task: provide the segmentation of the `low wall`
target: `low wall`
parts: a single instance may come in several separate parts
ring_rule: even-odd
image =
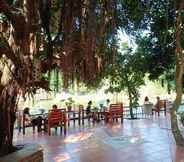
[[[40,145],[34,144],[25,144],[25,146],[21,149],[17,151],[0,158],[0,162],[43,162],[43,149]]]

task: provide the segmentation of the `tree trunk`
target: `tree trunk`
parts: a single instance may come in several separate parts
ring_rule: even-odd
[[[133,101],[131,93],[129,86],[128,88],[129,100],[130,116],[132,120],[133,118],[134,120],[133,108],[132,99]]]
[[[13,147],[13,142],[12,144],[13,138],[14,123],[16,118],[16,116],[15,115],[17,103],[17,88],[13,86],[13,84],[6,86],[2,92],[2,93],[0,96],[0,133],[0,156],[2,156],[11,152],[15,150],[15,147]]]
[[[133,105],[132,100],[133,100],[131,92],[131,89],[129,83],[128,77],[126,73],[125,72],[126,78],[125,76],[126,80],[127,87],[129,98],[129,103],[130,115],[131,119],[134,119],[133,109]]]
[[[182,1],[177,1],[176,4],[176,42],[176,58],[177,56],[176,63],[176,98],[172,109],[171,110],[171,124],[172,132],[173,134],[177,145],[183,145],[184,147],[184,139],[179,129],[177,119],[177,112],[179,107],[181,103],[183,90],[183,80],[184,66],[183,53],[183,49],[181,45],[183,32],[182,29],[182,24],[183,24],[181,14],[183,12],[184,6],[184,2]]]
[[[0,12],[7,17],[9,25],[7,31],[0,31],[0,44],[4,44],[0,48],[0,59],[5,59],[4,63],[8,70],[6,72],[3,67],[0,69],[0,156],[2,156],[13,151],[14,151],[13,142],[13,130],[14,126],[16,109],[18,100],[17,97],[20,90],[22,95],[25,97],[25,93],[33,93],[39,88],[48,89],[48,82],[44,80],[38,79],[33,71],[34,59],[33,59],[36,54],[38,54],[41,46],[41,37],[37,33],[41,32],[40,20],[39,7],[38,0],[30,0],[18,1],[21,3],[17,6],[9,5],[6,0],[0,0]],[[1,74],[5,74],[6,79],[1,79]],[[5,57],[1,57],[2,53]],[[17,8],[20,7],[20,9]]]
[[[177,93],[175,101],[172,109],[171,110],[171,124],[172,132],[173,134],[177,145],[183,145],[184,147],[184,140],[182,135],[179,129],[177,119],[177,111],[181,103],[182,97],[182,93],[183,85],[182,87],[183,75],[183,66],[177,64],[176,71],[176,91]]]

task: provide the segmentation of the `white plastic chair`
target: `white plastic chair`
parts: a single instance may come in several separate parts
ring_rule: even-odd
[[[152,115],[153,104],[151,103],[147,104],[145,104],[144,103],[143,108],[145,115]]]

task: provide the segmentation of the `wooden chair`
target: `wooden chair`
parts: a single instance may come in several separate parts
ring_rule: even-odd
[[[166,100],[160,100],[155,106],[155,108],[153,108],[152,112],[158,113],[158,116],[160,116],[160,112],[162,112],[163,110],[165,117],[166,115],[166,108],[167,108],[166,104]]]
[[[50,136],[51,132],[51,128],[55,128],[60,127],[61,133],[62,131],[62,127],[64,127],[64,133],[66,136],[66,120],[67,122],[66,117],[66,110],[64,109],[59,109],[55,110],[50,110],[48,116],[48,133]]]
[[[106,118],[106,122],[108,122],[110,119],[111,122],[115,120],[114,119],[118,120],[116,119],[121,118],[121,124],[123,121],[123,104],[121,103],[118,104],[110,104],[109,112],[106,113],[106,117],[104,118]]]

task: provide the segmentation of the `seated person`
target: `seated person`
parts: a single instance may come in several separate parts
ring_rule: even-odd
[[[160,97],[157,97],[157,101],[155,105],[155,108],[152,110],[158,113],[158,117],[160,115],[160,111],[164,111],[164,115],[166,116],[166,100],[160,100]]]
[[[144,104],[150,104],[149,98],[146,96],[144,100]]]
[[[57,105],[55,103],[52,107],[53,112],[54,111],[58,111]]]
[[[89,101],[86,109],[86,113],[88,116],[91,112],[92,101]]]
[[[31,124],[30,111],[31,110],[27,107],[23,110],[24,116],[25,126],[27,126]]]
[[[105,107],[104,105],[105,111],[109,111],[110,104],[110,100],[108,98],[106,101]]]
[[[160,97],[158,95],[156,98],[157,100],[155,105],[155,109],[158,109],[159,107],[160,101]]]
[[[33,119],[31,119],[30,113],[30,109],[27,107],[26,107],[23,112],[24,114],[24,116],[25,126],[29,126],[32,125],[33,127],[33,132],[35,130],[35,126],[37,126],[38,130],[38,132],[41,131],[42,119],[42,118],[43,117],[39,116]]]

